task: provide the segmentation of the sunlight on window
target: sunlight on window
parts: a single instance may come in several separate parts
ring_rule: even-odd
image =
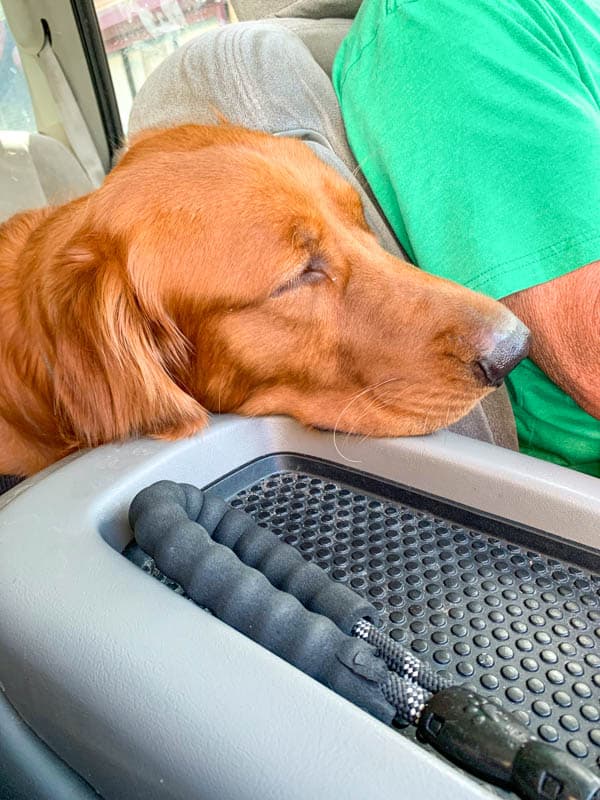
[[[126,128],[133,99],[148,75],[171,53],[186,42],[212,27],[226,24],[234,20],[227,0],[95,0],[95,6],[106,49],[114,87],[124,128]]]
[[[0,130],[27,130],[32,132],[36,130],[36,124],[26,79],[23,71],[19,53],[14,39],[9,28],[0,2]]]

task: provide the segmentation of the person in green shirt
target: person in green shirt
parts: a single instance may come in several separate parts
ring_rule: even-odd
[[[523,452],[600,477],[600,0],[364,0],[356,19],[335,58],[333,78],[352,150],[375,195],[410,259],[423,268],[501,300],[533,330],[531,355],[506,378]]]

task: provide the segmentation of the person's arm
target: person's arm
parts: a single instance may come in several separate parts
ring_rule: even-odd
[[[555,279],[505,297],[502,302],[529,327],[533,335],[530,356],[535,363],[588,413],[594,417],[600,419],[600,261],[595,261],[581,268]]]

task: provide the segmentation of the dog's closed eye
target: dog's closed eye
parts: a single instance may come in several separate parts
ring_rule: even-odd
[[[283,294],[289,291],[301,288],[308,285],[319,283],[328,278],[323,259],[316,257],[311,257],[304,265],[300,271],[290,279],[276,289],[271,295],[272,298],[278,297]]]

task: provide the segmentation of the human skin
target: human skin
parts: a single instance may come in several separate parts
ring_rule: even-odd
[[[525,323],[532,333],[530,357],[549,377],[578,403],[591,416],[600,420],[600,261],[594,261],[574,271],[547,282],[505,297],[502,302]]]

